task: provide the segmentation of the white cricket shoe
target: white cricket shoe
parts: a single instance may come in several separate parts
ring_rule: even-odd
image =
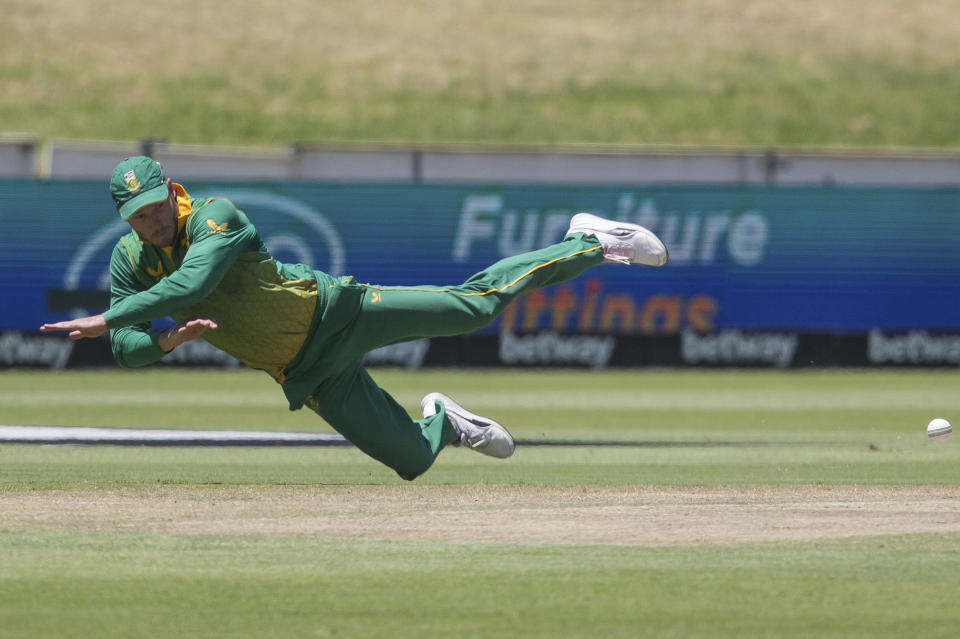
[[[421,401],[422,413],[424,418],[437,414],[436,402],[441,402],[445,407],[445,411],[447,416],[460,435],[460,443],[480,453],[499,458],[506,458],[512,455],[515,449],[515,443],[509,432],[500,424],[490,419],[471,413],[442,393],[434,392],[425,396]]]
[[[666,246],[654,233],[637,224],[609,220],[587,213],[578,213],[572,217],[568,233],[581,233],[585,235],[592,235],[600,241],[606,261],[627,264],[634,263],[658,267],[666,263],[669,256]]]

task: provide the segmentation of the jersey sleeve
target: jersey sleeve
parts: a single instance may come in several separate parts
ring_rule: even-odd
[[[109,334],[112,353],[117,363],[124,367],[137,367],[153,363],[162,358],[165,353],[159,346],[157,341],[161,332],[149,332],[152,324],[148,321],[138,324],[111,329]],[[118,243],[111,257],[110,267],[111,283],[111,308],[129,297],[146,289],[137,279],[126,255]]]
[[[195,304],[204,299],[215,287],[240,255],[253,247],[257,237],[255,226],[227,200],[217,200],[197,210],[188,220],[191,243],[179,268],[153,286],[118,300],[103,314],[108,327],[113,329],[136,325],[166,316]]]

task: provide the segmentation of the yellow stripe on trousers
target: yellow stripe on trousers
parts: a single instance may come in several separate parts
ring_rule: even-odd
[[[398,291],[419,292],[452,293],[459,296],[469,297],[472,296],[485,296],[500,291],[504,291],[514,286],[519,282],[540,269],[560,261],[599,250],[602,250],[602,246],[598,245],[589,249],[578,251],[562,257],[556,258],[530,269],[502,288],[492,288],[484,292],[461,293],[449,288],[435,289],[425,289],[409,287],[383,287],[366,284],[357,283],[359,286],[378,291]],[[334,284],[329,287],[333,288]]]

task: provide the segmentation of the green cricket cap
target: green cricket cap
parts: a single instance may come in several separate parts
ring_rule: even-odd
[[[115,168],[110,180],[109,189],[121,218],[125,220],[142,207],[165,200],[170,194],[160,164],[151,158],[144,156],[135,156],[123,159]]]

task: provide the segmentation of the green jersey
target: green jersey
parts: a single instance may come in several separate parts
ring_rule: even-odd
[[[326,337],[341,330],[359,310],[361,296],[348,277],[342,281],[304,265],[281,264],[271,257],[252,222],[228,200],[217,198],[190,198],[180,185],[175,185],[178,198],[178,231],[172,246],[160,248],[142,241],[134,231],[118,240],[111,258],[111,307],[104,313],[115,359],[123,366],[140,366],[157,361],[165,354],[156,343],[160,333],[151,331],[150,321],[169,316],[180,322],[193,318],[214,318],[219,327],[204,334],[203,338],[251,367],[265,371],[281,383],[293,409],[298,408],[322,379],[328,357],[324,357]]]

